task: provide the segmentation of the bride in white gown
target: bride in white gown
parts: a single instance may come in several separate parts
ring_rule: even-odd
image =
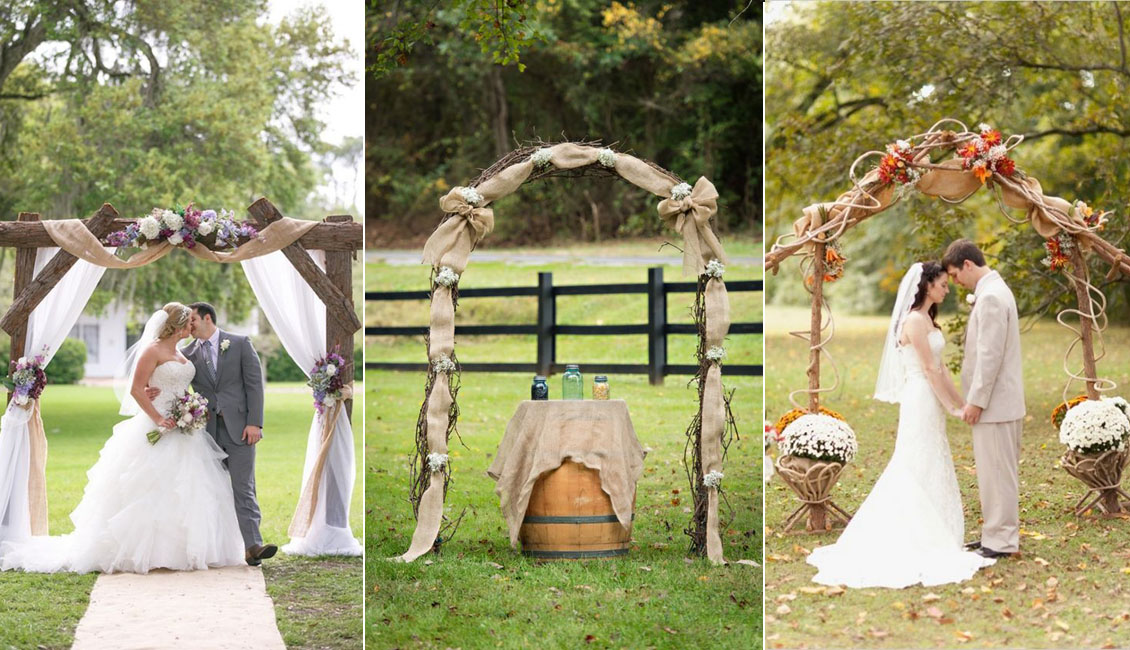
[[[152,569],[192,570],[244,564],[244,550],[236,516],[230,480],[222,464],[225,454],[205,431],[187,432],[176,428],[169,415],[173,401],[187,391],[196,369],[176,348],[176,343],[188,336],[190,309],[179,303],[170,303],[153,315],[135,349],[136,362],[129,362],[130,392],[123,400],[122,414],[134,416],[116,425],[89,473],[82,501],[71,514],[75,530],[69,535],[36,538],[0,545],[0,570],[19,569],[32,572],[123,572],[146,573]],[[159,428],[165,432],[155,444],[149,444],[146,434]],[[145,386],[161,389],[153,402],[146,395]]]
[[[964,521],[961,497],[946,433],[946,412],[959,418],[963,401],[941,359],[946,338],[935,322],[938,306],[948,293],[948,276],[939,263],[915,263],[902,280],[887,337],[875,394],[876,399],[900,403],[896,447],[884,472],[835,544],[813,550],[806,561],[819,569],[814,582],[858,588],[877,587],[901,588],[917,584],[929,586],[968,580],[979,569],[994,562],[963,549]]]

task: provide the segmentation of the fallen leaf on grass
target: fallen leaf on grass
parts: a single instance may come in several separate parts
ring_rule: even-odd
[[[640,566],[639,569],[646,572],[651,572],[652,568],[648,566]]]
[[[1014,615],[1012,611],[1006,606],[1002,611],[1002,616],[1006,619],[1011,620]]]
[[[965,643],[970,641],[974,638],[971,632],[965,631],[955,631],[955,635],[959,643]]]
[[[1050,589],[1054,589],[1058,586],[1059,582],[1057,578],[1053,576],[1054,577],[1049,577],[1045,584]]]
[[[589,634],[584,637],[584,642],[587,643],[591,643],[595,640],[595,636],[591,634]]]
[[[846,590],[840,586],[829,587],[825,592],[825,595],[832,596],[838,596],[844,594]]]
[[[496,569],[500,570],[504,569],[504,566],[495,562],[488,562],[487,564],[492,567]]]
[[[886,638],[890,634],[888,631],[874,628],[870,628],[868,633],[872,637],[878,639]]]
[[[928,603],[937,601],[941,599],[941,597],[934,593],[929,593],[922,597],[922,601]]]
[[[787,615],[787,614],[791,613],[791,608],[786,604],[782,604],[776,609],[776,613],[781,616]]]
[[[803,593],[810,595],[822,594],[826,591],[826,587],[820,586],[822,587],[800,587],[798,590]]]
[[[932,618],[937,619],[941,619],[944,615],[941,609],[935,606],[932,606],[926,609],[926,615]]]
[[[1064,631],[1070,631],[1070,626],[1062,620],[1057,619],[1055,622],[1056,627],[1057,627]]]
[[[679,633],[675,630],[669,627],[663,626],[662,629],[669,634],[670,634],[674,635]]]
[[[780,562],[789,562],[793,559],[791,556],[782,554],[769,554],[766,559],[769,561]]]
[[[1040,557],[1036,557],[1034,560],[1035,563],[1041,566],[1046,567],[1050,565],[1050,563],[1046,560]]]
[[[752,560],[746,559],[736,560],[737,564],[745,565],[755,567],[761,566],[756,562]]]

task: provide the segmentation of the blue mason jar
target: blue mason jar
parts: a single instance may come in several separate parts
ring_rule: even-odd
[[[549,391],[546,377],[538,375],[533,379],[531,390],[531,400],[541,401],[548,400],[548,393]]]

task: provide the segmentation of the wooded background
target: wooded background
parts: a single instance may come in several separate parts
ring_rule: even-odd
[[[244,219],[250,202],[265,195],[288,216],[321,218],[330,213],[351,213],[349,206],[325,205],[312,194],[335,160],[360,156],[359,140],[333,147],[322,141],[323,126],[315,105],[345,84],[358,83],[343,67],[349,48],[334,35],[322,9],[302,9],[277,23],[269,21],[266,0],[180,0],[171,3],[115,0],[17,1],[0,5],[0,219],[13,220],[20,211],[40,212],[44,218],[86,217],[108,201],[125,217],[141,217],[155,207],[171,207],[193,201],[203,208],[228,208]],[[118,294],[147,310],[172,299],[209,299],[235,320],[243,319],[256,302],[239,267],[198,262],[187,255],[175,254],[154,265],[129,272],[109,270],[91,302],[94,310]],[[13,253],[0,248],[0,303],[10,302]]]
[[[1127,22],[1130,5],[1111,2],[1071,3],[865,3],[795,3],[774,11],[766,28],[766,243],[787,232],[805,205],[831,200],[851,187],[847,169],[858,155],[923,131],[943,117],[959,118],[973,130],[981,121],[1026,140],[1010,154],[1019,168],[1039,179],[1046,193],[1114,212],[1104,236],[1124,248],[1130,209],[1130,110]],[[827,289],[835,309],[880,313],[890,310],[900,277],[913,261],[939,258],[949,240],[964,236],[979,241],[1011,284],[1024,314],[1047,314],[1075,302],[1064,275],[1051,272],[1042,263],[1045,242],[1027,225],[1012,225],[1000,214],[990,193],[986,191],[958,206],[914,195],[842,238],[848,260],[846,276]],[[778,304],[808,304],[793,262],[767,282],[767,301]],[[1094,263],[1092,275],[1111,301],[1110,314],[1115,323],[1130,320],[1130,283],[1101,281],[1108,269]]]
[[[459,0],[450,3],[416,2],[377,2],[368,8],[366,170],[367,237],[371,245],[383,247],[420,245],[441,219],[437,200],[453,186],[468,183],[504,154],[529,141],[595,140],[653,161],[693,183],[700,175],[711,179],[721,193],[718,230],[740,236],[760,236],[762,181],[761,4],[746,1],[678,3],[650,1],[627,3],[592,0],[491,1]],[[492,244],[548,243],[555,238],[590,241],[617,236],[648,235],[662,232],[654,197],[625,183],[588,178],[538,183],[496,205],[496,229],[489,240]]]

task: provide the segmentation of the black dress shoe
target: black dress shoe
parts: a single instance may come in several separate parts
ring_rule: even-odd
[[[976,551],[982,547],[981,540],[975,540],[965,543],[964,546],[965,550],[970,551]]]
[[[264,545],[257,545],[247,548],[245,554],[245,558],[248,565],[253,566],[260,566],[263,559],[268,559],[274,556],[278,552],[278,547],[273,544],[268,544]]]
[[[982,546],[974,552],[984,557],[990,559],[994,559],[1012,556],[1014,553],[997,551]]]

